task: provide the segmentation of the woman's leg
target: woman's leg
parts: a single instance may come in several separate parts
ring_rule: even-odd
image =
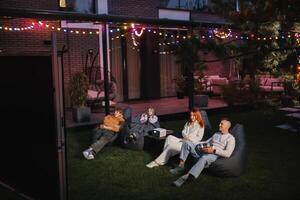
[[[169,159],[170,158],[180,153],[181,148],[182,144],[182,139],[180,139],[171,135],[169,136],[168,136],[165,142],[163,151],[155,160],[156,163],[160,165],[162,165],[166,164]]]

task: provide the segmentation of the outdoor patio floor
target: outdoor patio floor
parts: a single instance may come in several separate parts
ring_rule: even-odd
[[[133,116],[143,113],[147,107],[154,107],[158,116],[164,116],[172,114],[183,113],[188,112],[188,98],[186,97],[183,99],[178,99],[175,97],[171,97],[169,98],[164,98],[156,100],[140,100],[132,101],[117,103],[116,107],[117,106],[122,108],[131,107]],[[98,108],[92,110],[91,121],[78,123],[72,120],[72,114],[70,108],[66,112],[66,128],[70,128],[83,126],[94,125],[99,123],[103,119],[104,115],[104,107]],[[208,107],[201,107],[200,109],[206,110],[215,109],[219,109],[223,108],[228,107],[227,103],[219,97],[210,97],[208,101]]]

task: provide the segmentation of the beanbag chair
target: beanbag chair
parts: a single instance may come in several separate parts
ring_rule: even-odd
[[[120,145],[121,143],[121,146],[124,139],[124,136],[126,133],[128,131],[132,116],[132,109],[129,107],[127,107],[123,109],[123,115],[125,122],[122,124],[119,134],[117,134],[118,138],[117,140],[118,140],[117,144]]]
[[[132,121],[125,126],[123,131],[122,132],[121,142],[123,147],[128,149],[135,150],[143,150],[144,146],[144,137],[147,133],[155,128],[161,127],[158,121],[154,124],[148,123],[139,123],[140,116],[137,117],[132,119]]]
[[[202,140],[206,140],[210,138],[213,134],[213,132],[212,127],[208,118],[208,116],[206,112],[207,111],[201,110],[200,112],[205,125],[204,133],[203,138]]]
[[[131,121],[132,115],[132,109],[129,107],[127,107],[123,109],[123,116],[125,120],[125,122],[129,122],[128,123]]]
[[[146,122],[148,123],[141,123],[140,120],[142,116],[141,114],[133,118],[132,119],[131,124],[131,128],[133,132],[139,132],[145,136],[148,135],[148,132],[151,131],[156,128],[160,128],[160,124],[158,120],[154,123]]]
[[[241,175],[241,174],[245,168],[246,164],[247,157],[246,146],[245,133],[243,125],[239,124],[236,124],[230,131],[230,132],[235,138],[236,143],[235,148],[230,158],[219,158],[208,167],[207,170],[210,173],[217,176],[230,177],[235,177]]]
[[[143,150],[144,146],[144,136],[141,134],[134,132],[128,132],[125,136],[123,140],[123,147],[128,148],[126,149],[137,150]]]

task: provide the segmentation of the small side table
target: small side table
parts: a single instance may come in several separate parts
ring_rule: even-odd
[[[167,136],[173,134],[175,132],[172,130],[168,130],[167,128],[166,135],[166,136],[162,137],[158,137],[151,135],[149,135],[149,134],[144,137],[148,137],[156,140],[165,140]]]
[[[194,106],[199,107],[207,107],[208,105],[208,99],[209,99],[208,95],[194,95]]]
[[[157,137],[150,135],[145,135],[144,140],[145,138],[144,149],[145,151],[149,151],[152,154],[156,156],[160,154],[163,148],[165,140],[169,134],[170,135],[174,133],[174,131],[172,130],[167,130],[167,135],[164,137]]]

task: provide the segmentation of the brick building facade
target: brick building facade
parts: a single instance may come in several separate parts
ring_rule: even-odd
[[[43,55],[51,56],[51,44],[46,41],[51,41],[51,31],[41,29],[41,30],[26,31],[18,32],[0,31],[0,44],[1,56],[12,55],[32,55],[36,56]],[[57,33],[58,50],[61,50],[65,46],[68,51],[63,55],[64,77],[65,85],[67,85],[72,75],[76,72],[83,70],[86,57],[89,49],[93,49],[95,52],[99,50],[99,36],[95,34],[94,35],[90,35],[63,33],[62,31]],[[158,18],[158,9],[161,4],[161,0],[155,0],[151,1],[141,0],[138,1],[134,0],[123,1],[119,0],[107,0],[108,8],[108,14],[124,16],[128,16],[148,18]],[[59,5],[59,0],[54,1],[44,0],[2,0],[0,3],[0,7],[14,8],[60,10]],[[223,74],[228,75],[228,71],[221,62],[209,64],[208,67],[207,74]],[[16,26],[23,26],[21,25],[31,23],[31,19],[20,20],[14,19],[9,21],[9,24],[5,25]],[[61,26],[59,22],[52,22],[57,27]],[[7,23],[7,20],[2,20],[1,23]],[[214,58],[214,55],[209,55],[208,58]],[[96,65],[99,65],[98,61],[96,59]]]

